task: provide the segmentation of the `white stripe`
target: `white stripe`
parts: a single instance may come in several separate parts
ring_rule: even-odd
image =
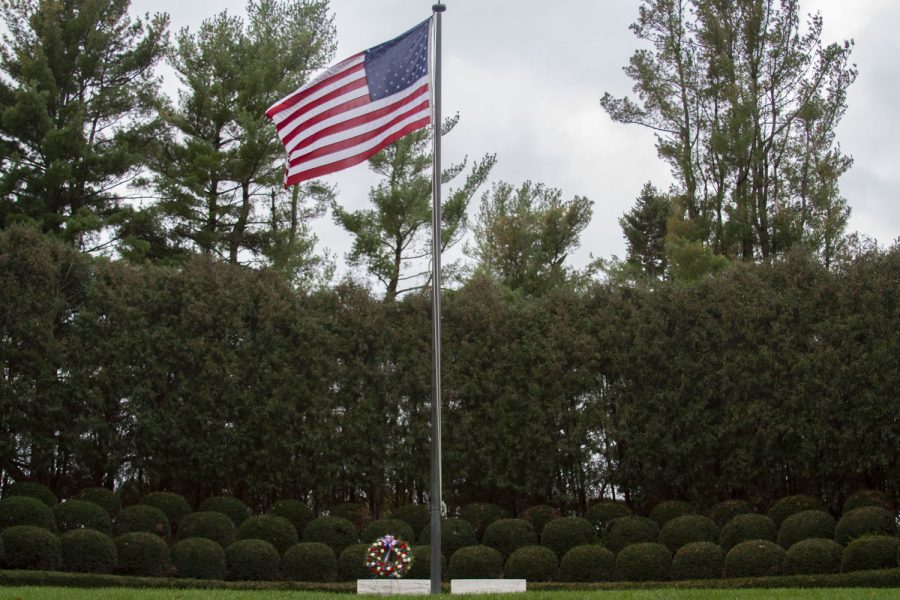
[[[277,113],[271,119],[274,124],[277,125],[290,118],[296,113],[300,111],[308,105],[339,88],[359,79],[365,79],[366,75],[365,69],[349,73],[323,87],[300,102]]]
[[[330,67],[311,81],[282,98],[269,107],[266,112],[270,111],[275,107],[307,89],[317,84],[323,80],[342,71],[350,68],[365,60],[365,54],[347,59]],[[278,115],[286,111],[284,110],[273,115],[273,119]],[[285,110],[294,109],[291,107]]]
[[[295,118],[295,120],[287,123],[278,132],[279,137],[284,141],[285,137],[290,133],[314,117],[335,107],[360,97],[364,97],[369,95],[369,89],[367,85],[344,94],[318,106],[310,111]],[[359,108],[365,109],[369,104]],[[349,113],[341,113],[342,115]]]

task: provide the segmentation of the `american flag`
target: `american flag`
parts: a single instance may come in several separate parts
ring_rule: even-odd
[[[275,125],[288,155],[285,179],[285,187],[359,164],[401,137],[429,125],[431,120],[429,74],[428,70],[430,18],[396,38],[355,55],[329,68],[315,79],[279,101],[266,111],[266,115]]]

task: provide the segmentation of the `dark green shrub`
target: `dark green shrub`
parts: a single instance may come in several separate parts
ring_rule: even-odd
[[[459,518],[441,519],[441,545],[442,553],[446,555],[452,556],[458,549],[469,546],[477,545],[478,542],[472,525],[466,520]],[[430,544],[431,537],[430,524],[420,532],[418,540],[421,544]]]
[[[4,498],[17,497],[29,497],[37,499],[47,506],[52,508],[58,501],[57,496],[46,486],[42,484],[34,482],[15,482],[6,487],[4,494]]]
[[[184,516],[178,526],[177,537],[178,541],[194,538],[204,538],[215,542],[223,548],[227,547],[236,540],[235,528],[230,519],[222,513],[211,511],[198,511]]]
[[[6,497],[0,500],[0,530],[14,526],[26,525],[40,527],[52,532],[56,531],[55,517],[51,508],[36,498],[22,495]]]
[[[885,493],[877,490],[859,490],[847,498],[843,506],[843,513],[860,508],[868,506],[876,506],[890,510],[890,503]]]
[[[654,506],[650,513],[649,517],[656,522],[661,529],[666,523],[675,518],[686,515],[697,514],[697,510],[688,502],[677,500],[664,501]]]
[[[615,556],[612,551],[602,546],[591,544],[587,544],[574,547],[564,554],[560,562],[560,573],[563,581],[580,582],[614,581],[615,575]]]
[[[415,538],[412,528],[405,522],[398,519],[380,519],[372,522],[365,528],[360,536],[360,540],[365,543],[370,544],[382,537],[389,534],[404,541],[411,544]]]
[[[115,570],[117,563],[117,552],[113,540],[106,534],[93,529],[75,529],[65,533],[61,536],[62,568],[67,571],[91,573],[111,573]]]
[[[717,579],[722,576],[725,554],[722,548],[717,544],[706,541],[688,543],[683,546],[675,553],[672,564],[671,577],[674,580],[699,579]]]
[[[209,579],[221,580],[225,578],[227,572],[225,552],[221,545],[209,539],[197,537],[183,539],[175,543],[171,549],[172,562],[175,576],[180,578]]]
[[[659,542],[663,544],[673,553],[686,544],[694,542],[717,542],[719,530],[715,523],[707,517],[696,514],[687,514],[670,520],[662,527],[659,537]]]
[[[176,533],[177,525],[183,517],[192,512],[192,510],[185,498],[177,494],[169,492],[154,492],[144,496],[141,503],[142,504],[156,507],[165,514],[172,528],[172,534]]]
[[[777,528],[772,519],[766,516],[757,514],[742,514],[735,517],[722,528],[719,538],[719,545],[727,552],[733,547],[744,541],[753,540],[763,540],[775,542],[777,535]]]
[[[0,565],[3,565],[4,551],[3,540],[2,535],[0,535]]]
[[[596,543],[597,539],[596,533],[590,522],[581,517],[562,517],[549,522],[545,525],[541,537],[541,545],[549,548],[555,552],[557,557],[561,557],[570,549],[580,545]]]
[[[550,581],[555,580],[558,567],[557,555],[547,547],[533,545],[518,548],[510,554],[505,563],[505,578],[524,579],[529,582]]]
[[[354,581],[358,579],[369,579],[374,577],[366,566],[367,551],[370,545],[369,543],[363,543],[350,545],[341,552],[337,560],[338,581]]]
[[[257,539],[269,542],[281,553],[299,542],[299,538],[292,524],[286,518],[267,515],[252,516],[243,522],[236,530],[236,540]]]
[[[287,550],[284,554],[282,560],[282,570],[285,578],[298,581],[333,582],[337,576],[337,561],[333,550],[325,544],[314,542],[309,543],[298,543]]]
[[[898,547],[900,540],[893,536],[881,535],[865,535],[849,542],[843,550],[841,561],[841,572],[847,572],[893,568],[897,566]]]
[[[608,525],[602,540],[604,546],[617,553],[630,544],[641,543],[654,543],[658,541],[660,532],[659,528],[655,521],[645,517],[629,516],[615,519]]]
[[[92,487],[81,490],[77,495],[77,499],[82,500],[96,504],[103,508],[112,519],[122,508],[122,502],[119,496],[109,489],[100,487]]]
[[[304,530],[302,536],[302,542],[318,542],[329,546],[337,557],[348,546],[359,542],[358,533],[354,525],[346,518],[330,517],[319,517],[311,521]]]
[[[88,501],[73,499],[56,505],[53,510],[58,531],[62,533],[75,529],[86,528],[96,530],[109,536],[112,532],[112,521],[106,511],[98,505]]]
[[[139,504],[123,508],[116,517],[113,524],[113,529],[116,535],[122,535],[127,533],[142,532],[150,533],[167,539],[170,535],[171,529],[167,518],[161,510],[153,506]]]
[[[616,557],[616,571],[619,579],[626,581],[664,581],[669,580],[672,562],[672,555],[666,547],[657,543],[638,543],[626,546]]]
[[[424,528],[428,526],[430,522],[430,513],[429,506],[424,504],[412,504],[400,506],[391,511],[390,518],[401,520],[411,526],[414,532],[419,532]]]
[[[231,520],[235,527],[240,526],[250,515],[249,509],[245,503],[239,499],[232,496],[216,496],[205,499],[198,507],[198,511],[213,512],[219,512],[225,514]]]
[[[708,515],[720,528],[727,524],[731,519],[740,514],[747,514],[756,512],[754,506],[745,500],[731,499],[715,504],[710,510]]]
[[[58,570],[61,564],[61,543],[59,538],[46,528],[28,525],[15,525],[2,530],[3,548],[3,566],[8,569]]]
[[[603,535],[606,531],[613,520],[622,517],[632,516],[632,510],[623,502],[611,500],[601,500],[588,508],[583,516],[592,524],[598,534]]]
[[[784,520],[788,517],[799,512],[810,510],[824,510],[824,505],[817,499],[807,495],[793,495],[778,500],[770,509],[767,514],[773,521],[776,525],[776,527],[780,527]]]
[[[157,577],[169,576],[171,568],[171,557],[169,548],[162,537],[151,533],[143,532],[130,532],[119,536],[115,541],[118,559],[116,571],[125,575]]]
[[[535,533],[539,537],[541,534],[544,526],[550,521],[561,516],[560,510],[547,505],[537,505],[528,508],[521,513],[519,517],[531,523]]]
[[[896,534],[896,525],[893,515],[882,507],[869,506],[852,510],[844,514],[836,524],[834,532],[834,540],[845,546],[851,541],[867,534],[884,535],[892,536]]]
[[[502,518],[508,518],[508,513],[503,509],[495,504],[487,503],[471,503],[462,506],[460,513],[461,518],[469,522],[473,527],[477,539],[481,540],[486,527],[495,521]]]
[[[506,558],[519,548],[537,544],[538,538],[531,523],[523,519],[500,519],[492,523],[486,528],[482,540],[482,544],[495,548]]]
[[[353,523],[358,532],[365,528],[373,519],[367,505],[360,503],[347,502],[338,504],[331,508],[329,512],[329,516],[343,518]]]
[[[833,539],[835,527],[835,519],[827,512],[816,510],[808,510],[793,514],[785,519],[779,529],[777,543],[786,549],[803,540],[817,538]]]
[[[280,571],[280,556],[277,549],[270,543],[259,539],[243,539],[235,542],[226,548],[225,553],[229,580],[245,580],[268,581],[279,579]]]
[[[276,502],[270,512],[271,515],[285,518],[291,522],[298,534],[302,533],[307,525],[315,518],[314,512],[304,503],[298,500],[287,499]]]
[[[737,544],[728,551],[725,557],[724,573],[725,577],[735,578],[744,577],[756,577],[781,575],[785,552],[783,548],[771,541],[759,539],[752,539]]]
[[[800,541],[790,546],[785,553],[784,562],[784,575],[810,575],[836,573],[840,572],[842,552],[842,546],[831,539],[825,539],[812,538]]]
[[[430,545],[418,545],[411,548],[413,560],[411,568],[407,578],[414,579],[431,579],[430,550]],[[446,557],[442,552],[441,557],[441,569],[442,579],[447,579],[447,562]]]
[[[451,579],[493,579],[501,577],[503,568],[503,556],[496,550],[484,545],[473,545],[458,549],[451,557],[449,563],[449,574]]]

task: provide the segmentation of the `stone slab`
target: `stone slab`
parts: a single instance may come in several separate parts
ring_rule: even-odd
[[[526,579],[451,579],[451,594],[497,593],[517,593],[526,591]]]
[[[357,594],[384,595],[429,595],[431,581],[427,579],[359,579],[357,582]]]

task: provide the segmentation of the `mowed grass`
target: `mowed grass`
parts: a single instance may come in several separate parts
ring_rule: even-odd
[[[573,600],[585,598],[600,600],[837,600],[851,599],[894,600],[900,597],[900,589],[850,588],[846,589],[806,589],[708,590],[696,589],[674,590],[663,589],[618,591],[536,591],[523,594],[490,594],[464,596],[468,600]],[[347,599],[352,595],[324,592],[267,591],[199,590],[102,588],[88,589],[57,587],[0,587],[0,600],[229,600],[338,600]],[[405,596],[401,598],[425,600],[431,596]],[[378,596],[366,596],[370,599],[383,598]]]

